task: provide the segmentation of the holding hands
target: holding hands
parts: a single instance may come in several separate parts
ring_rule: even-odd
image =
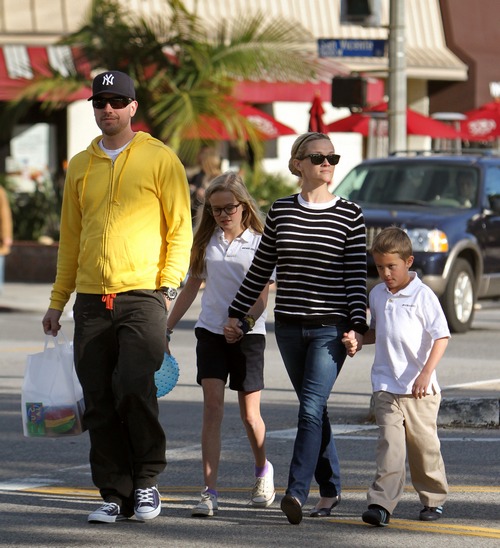
[[[243,331],[240,328],[240,320],[237,318],[228,318],[226,325],[224,327],[224,334],[226,341],[230,344],[235,343],[241,339],[244,335]]]
[[[351,330],[343,334],[342,342],[346,348],[348,356],[352,357],[362,348],[363,340],[363,336],[353,330]]]

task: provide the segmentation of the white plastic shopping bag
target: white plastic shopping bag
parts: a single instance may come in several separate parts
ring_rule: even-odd
[[[21,408],[23,420],[23,432],[26,437],[56,437],[76,435],[83,433],[82,420],[84,408],[83,394],[82,389],[75,372],[72,347],[62,333],[56,337],[46,336],[44,352],[28,355],[22,389]]]

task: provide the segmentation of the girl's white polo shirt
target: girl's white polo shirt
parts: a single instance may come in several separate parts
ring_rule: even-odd
[[[218,334],[223,334],[223,327],[227,322],[229,306],[237,292],[251,264],[262,236],[248,229],[230,243],[225,238],[222,230],[218,226],[206,247],[205,274],[204,272],[205,286],[201,301],[201,313],[195,327],[201,327]],[[265,310],[262,315],[257,319],[254,328],[249,334],[265,334],[265,322],[267,314]]]
[[[376,329],[375,356],[371,374],[373,391],[385,391],[396,394],[411,394],[413,383],[425,364],[434,340],[451,336],[445,316],[438,299],[432,290],[421,281],[415,272],[410,272],[411,282],[399,292],[392,294],[383,282],[374,287],[369,296],[371,318],[370,327]],[[439,393],[440,389],[437,380],[436,371],[433,371],[427,393]]]

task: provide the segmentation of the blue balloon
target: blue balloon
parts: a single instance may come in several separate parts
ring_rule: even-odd
[[[159,370],[156,371],[154,376],[157,389],[157,397],[159,398],[169,393],[176,386],[179,376],[179,366],[177,361],[172,355],[165,352],[163,362]]]

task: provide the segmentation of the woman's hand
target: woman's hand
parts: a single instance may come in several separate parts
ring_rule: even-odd
[[[360,335],[352,330],[343,334],[342,342],[347,349],[347,353],[351,358],[355,355],[357,351],[361,349],[362,344],[359,344],[358,339],[355,335]]]

